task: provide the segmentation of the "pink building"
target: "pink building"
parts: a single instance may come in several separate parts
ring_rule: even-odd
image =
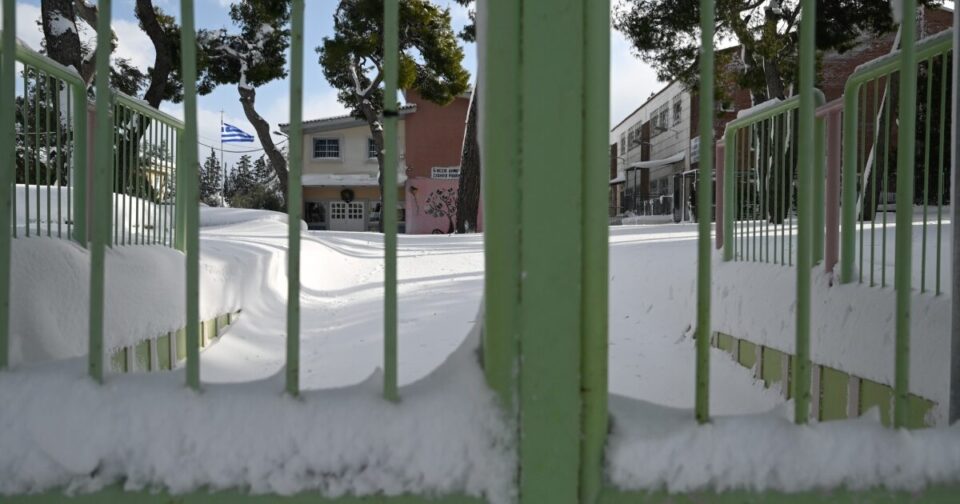
[[[456,217],[456,205],[462,144],[469,102],[469,94],[457,97],[448,105],[440,106],[424,99],[415,91],[406,91],[406,103],[401,107],[398,125],[399,160],[397,185],[399,221],[405,232],[415,234],[445,233],[452,232]],[[304,158],[303,175],[304,217],[311,229],[347,231],[377,230],[380,212],[380,197],[377,185],[378,166],[371,136],[366,122],[348,115],[304,121]],[[280,125],[285,132],[287,125]]]

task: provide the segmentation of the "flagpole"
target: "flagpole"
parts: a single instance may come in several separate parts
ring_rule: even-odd
[[[223,177],[221,191],[221,206],[225,206],[225,194],[226,180],[227,174],[224,159],[223,136],[223,129],[224,125],[223,116],[224,112],[225,111],[221,110],[221,132],[220,139],[221,161],[221,168],[223,171]]]

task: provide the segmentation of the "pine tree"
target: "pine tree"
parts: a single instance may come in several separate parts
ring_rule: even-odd
[[[256,91],[258,87],[286,76],[286,52],[290,42],[289,24],[291,0],[239,0],[230,5],[230,18],[239,30],[235,34],[223,29],[198,31],[199,62],[200,80],[198,91],[202,94],[207,94],[220,85],[236,85],[244,114],[253,127],[276,175],[282,195],[287,193],[288,173],[286,158],[273,141],[270,125],[256,109]]]
[[[751,90],[756,101],[784,97],[797,78],[798,35],[801,7],[799,0],[727,0],[716,5],[716,39],[734,41],[743,47],[736,57],[742,59],[743,72],[737,77],[737,86]],[[626,36],[642,60],[652,65],[661,81],[680,80],[692,86],[696,84],[697,68],[695,61],[699,47],[699,0],[620,0],[614,15],[614,27]],[[816,43],[819,50],[849,50],[865,35],[877,36],[894,29],[888,0],[817,0],[817,26]],[[918,0],[920,5],[940,5],[941,0]]]
[[[334,33],[332,37],[324,37],[322,45],[316,48],[325,77],[332,86],[338,90],[338,100],[351,109],[353,115],[367,122],[378,153],[380,197],[384,191],[383,168],[383,131],[381,120],[385,98],[381,86],[383,79],[383,0],[341,0],[334,16]],[[398,89],[416,89],[426,99],[443,106],[468,89],[469,75],[462,65],[464,55],[452,29],[449,9],[442,9],[425,0],[401,0],[399,4],[399,58]],[[396,97],[385,97],[393,102]]]
[[[200,195],[201,201],[209,206],[221,206],[221,184],[222,180],[221,165],[214,150],[212,148],[210,154],[206,159],[201,169],[200,178]]]
[[[233,170],[228,177],[229,184],[229,188],[226,192],[225,196],[232,207],[238,207],[250,193],[254,190],[256,183],[253,172],[251,160],[248,155],[242,155]]]

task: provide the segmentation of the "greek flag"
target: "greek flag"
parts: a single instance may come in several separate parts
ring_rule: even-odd
[[[225,143],[236,142],[253,142],[255,137],[234,126],[229,124],[223,123],[221,129],[221,142]]]

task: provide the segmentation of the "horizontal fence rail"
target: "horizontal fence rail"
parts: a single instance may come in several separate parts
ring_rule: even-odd
[[[895,223],[898,186],[897,164],[901,143],[898,139],[900,119],[903,115],[899,101],[901,52],[893,53],[862,66],[850,76],[845,88],[843,127],[843,188],[841,246],[841,283],[856,282],[870,286],[889,287],[893,282],[894,247],[898,230],[906,233],[916,249],[911,265],[912,285],[922,293],[941,294],[949,283],[944,277],[948,271],[943,262],[950,258],[944,251],[949,235],[944,232],[948,220],[950,200],[950,168],[949,117],[952,103],[952,29],[916,42],[916,110],[909,115],[916,118],[913,188],[906,203],[911,215],[911,225],[901,230]]]

